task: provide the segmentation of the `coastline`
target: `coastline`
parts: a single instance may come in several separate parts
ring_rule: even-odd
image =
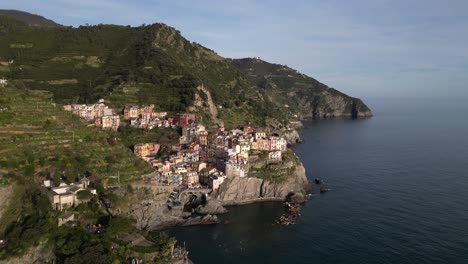
[[[224,206],[229,206],[246,205],[255,203],[268,202],[282,202],[286,201],[286,198],[274,197],[264,197],[262,198],[253,198],[253,199],[234,201],[236,200],[228,201],[221,201],[221,204]]]
[[[149,231],[160,231],[169,229],[178,226],[185,226],[215,224],[222,223],[217,217],[217,215],[227,213],[226,206],[238,206],[266,202],[283,202],[289,199],[298,203],[302,203],[306,201],[306,195],[311,191],[311,184],[306,175],[304,166],[293,150],[291,150],[294,155],[297,159],[297,162],[289,161],[285,166],[293,171],[282,182],[273,182],[265,179],[253,177],[241,177],[235,176],[225,181],[218,190],[209,194],[209,198],[206,205],[196,204],[191,211],[184,210],[183,207],[175,207],[169,210],[166,205],[154,204],[143,206],[139,204],[135,205],[135,209],[129,215],[136,219],[140,229],[145,229]],[[301,143],[300,135],[294,127],[282,132],[288,142],[289,146]]]

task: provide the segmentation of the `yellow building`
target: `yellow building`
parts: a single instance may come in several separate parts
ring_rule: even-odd
[[[138,106],[125,106],[124,111],[124,118],[125,120],[138,118],[140,113],[139,108]]]
[[[148,148],[148,144],[136,144],[134,147],[134,154],[137,156],[142,157],[146,157],[150,155],[150,149]]]

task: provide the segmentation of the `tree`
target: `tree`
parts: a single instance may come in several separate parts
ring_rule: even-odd
[[[134,230],[134,227],[131,221],[127,218],[117,217],[118,218],[114,218],[110,219],[109,225],[107,229],[108,234],[116,235],[122,233],[129,233]]]
[[[88,201],[92,199],[93,198],[93,194],[88,190],[82,190],[77,193],[77,198],[82,201]]]

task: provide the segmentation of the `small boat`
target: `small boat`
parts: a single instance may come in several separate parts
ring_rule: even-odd
[[[317,184],[321,184],[322,182],[323,181],[318,178],[315,178],[315,183]]]

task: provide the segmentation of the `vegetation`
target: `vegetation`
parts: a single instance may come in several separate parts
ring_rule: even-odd
[[[50,92],[8,86],[0,88],[0,109],[7,109],[0,111],[0,183],[13,186],[12,196],[2,210],[2,216],[0,220],[0,237],[6,241],[0,248],[0,259],[22,255],[30,248],[45,244],[56,255],[58,263],[106,263],[116,260],[124,262],[129,258],[140,254],[127,241],[119,246],[119,250],[112,250],[113,240],[126,235],[138,234],[129,219],[111,218],[101,206],[99,200],[118,204],[120,197],[105,190],[99,183],[120,171],[120,179],[124,183],[151,171],[147,164],[133,155],[130,150],[120,142],[128,142],[130,137],[120,136],[114,132],[99,130],[93,127],[88,127],[86,122],[66,112],[49,100],[53,97]],[[81,199],[89,201],[70,210],[81,225],[73,227],[67,225],[57,228],[57,219],[62,213],[52,210],[48,197],[40,189],[40,182],[47,177],[52,178],[56,184],[63,180],[74,183],[81,176],[93,178],[93,186],[98,190],[99,198],[86,191],[81,191],[77,194]],[[106,228],[104,233],[97,234],[83,228],[88,225],[100,224]],[[146,246],[162,256],[167,257],[167,252],[163,253],[159,242]]]
[[[1,94],[0,105],[8,110],[0,112],[0,149],[2,153],[0,164],[3,169],[0,174],[16,174],[21,171],[23,175],[34,175],[44,177],[48,176],[63,175],[68,182],[72,182],[80,175],[94,175],[99,179],[107,176],[114,175],[119,171],[122,179],[130,179],[142,173],[151,171],[149,166],[135,157],[129,149],[118,143],[122,140],[113,131],[105,131],[92,127],[88,127],[85,121],[64,111],[58,106],[50,101],[51,93],[40,91],[31,91],[10,87],[0,89]]]
[[[258,151],[256,161],[250,162],[249,177],[261,178],[272,182],[279,183],[286,181],[290,176],[294,174],[297,165],[301,164],[298,158],[291,149],[286,150],[288,151],[282,153],[282,162],[268,162],[268,151]]]
[[[38,26],[61,26],[53,21],[45,18],[41,16],[32,14],[29,13],[16,10],[0,10],[0,15],[11,17],[12,17],[21,21],[29,25]]]
[[[287,67],[265,63],[255,64],[251,61],[233,61],[224,59],[211,50],[183,38],[179,31],[163,24],[143,25],[139,27],[108,25],[82,26],[75,28],[51,24],[42,18],[16,15],[16,19],[0,14],[0,78],[8,78],[9,85],[0,89],[0,184],[14,186],[13,196],[4,208],[0,224],[0,235],[6,242],[0,246],[0,259],[23,255],[29,248],[44,244],[55,254],[58,263],[93,263],[128,262],[129,258],[149,256],[152,262],[166,260],[175,241],[166,235],[151,236],[149,242],[132,246],[130,237],[141,236],[130,219],[113,217],[102,204],[125,207],[129,199],[104,189],[105,183],[125,185],[142,175],[152,171],[148,164],[130,153],[134,144],[146,142],[161,142],[163,152],[180,137],[180,131],[176,129],[155,129],[151,131],[122,127],[117,132],[100,130],[81,119],[66,112],[56,103],[93,103],[102,97],[115,109],[121,109],[126,104],[154,104],[157,111],[178,112],[193,111],[207,123],[214,125],[215,118],[222,119],[228,129],[248,124],[257,127],[286,124],[292,115],[310,112],[308,107],[329,107],[323,92],[345,98],[349,111],[368,108],[359,100],[349,97]],[[79,220],[77,224],[57,227],[58,212],[52,210],[49,200],[39,186],[41,181],[47,178],[52,179],[55,184],[75,182],[84,176],[90,178],[98,193],[97,197],[86,191],[79,192],[78,196],[86,202],[68,210]],[[250,176],[281,182],[294,172],[295,154],[285,153],[282,162],[252,167]],[[219,115],[212,118],[206,102],[208,95],[197,88],[201,85],[207,88]],[[32,20],[50,24],[46,27],[29,26]],[[199,97],[205,102],[194,108],[194,100]],[[118,173],[120,177],[118,184],[114,176]],[[265,154],[261,154],[261,160],[265,161]]]
[[[119,127],[118,135],[121,139],[122,143],[127,147],[132,149],[135,144],[153,142],[158,143],[162,145],[169,145],[177,143],[181,133],[180,129],[172,128],[156,128],[151,130],[147,130],[129,127]]]
[[[276,108],[283,109],[289,116],[298,115],[308,116],[320,112],[324,114],[335,112],[328,99],[332,97],[337,97],[344,102],[345,106],[341,111],[352,116],[353,111],[366,112],[371,110],[359,99],[353,98],[334,89],[312,78],[284,65],[274,64],[253,58],[246,58],[244,59],[235,59],[230,61],[253,82],[255,83],[259,90],[265,91],[268,95],[269,99],[274,103]]]
[[[110,25],[82,26],[78,28],[64,27],[32,27],[5,16],[0,16],[0,34],[2,38],[0,45],[0,61],[13,63],[8,64],[8,72],[2,70],[3,74],[19,86],[25,86],[31,89],[52,91],[54,101],[61,103],[81,102],[85,103],[94,102],[100,98],[108,99],[112,106],[119,108],[128,103],[155,104],[156,109],[174,112],[186,111],[192,105],[196,92],[203,98],[207,96],[195,88],[202,84],[208,88],[216,106],[221,106],[220,117],[225,118],[229,126],[237,126],[249,123],[261,126],[265,124],[265,116],[283,121],[282,111],[275,108],[266,95],[258,91],[254,84],[247,80],[230,62],[208,49],[196,43],[191,43],[182,37],[179,31],[163,24],[144,25],[139,27],[133,27]]]

